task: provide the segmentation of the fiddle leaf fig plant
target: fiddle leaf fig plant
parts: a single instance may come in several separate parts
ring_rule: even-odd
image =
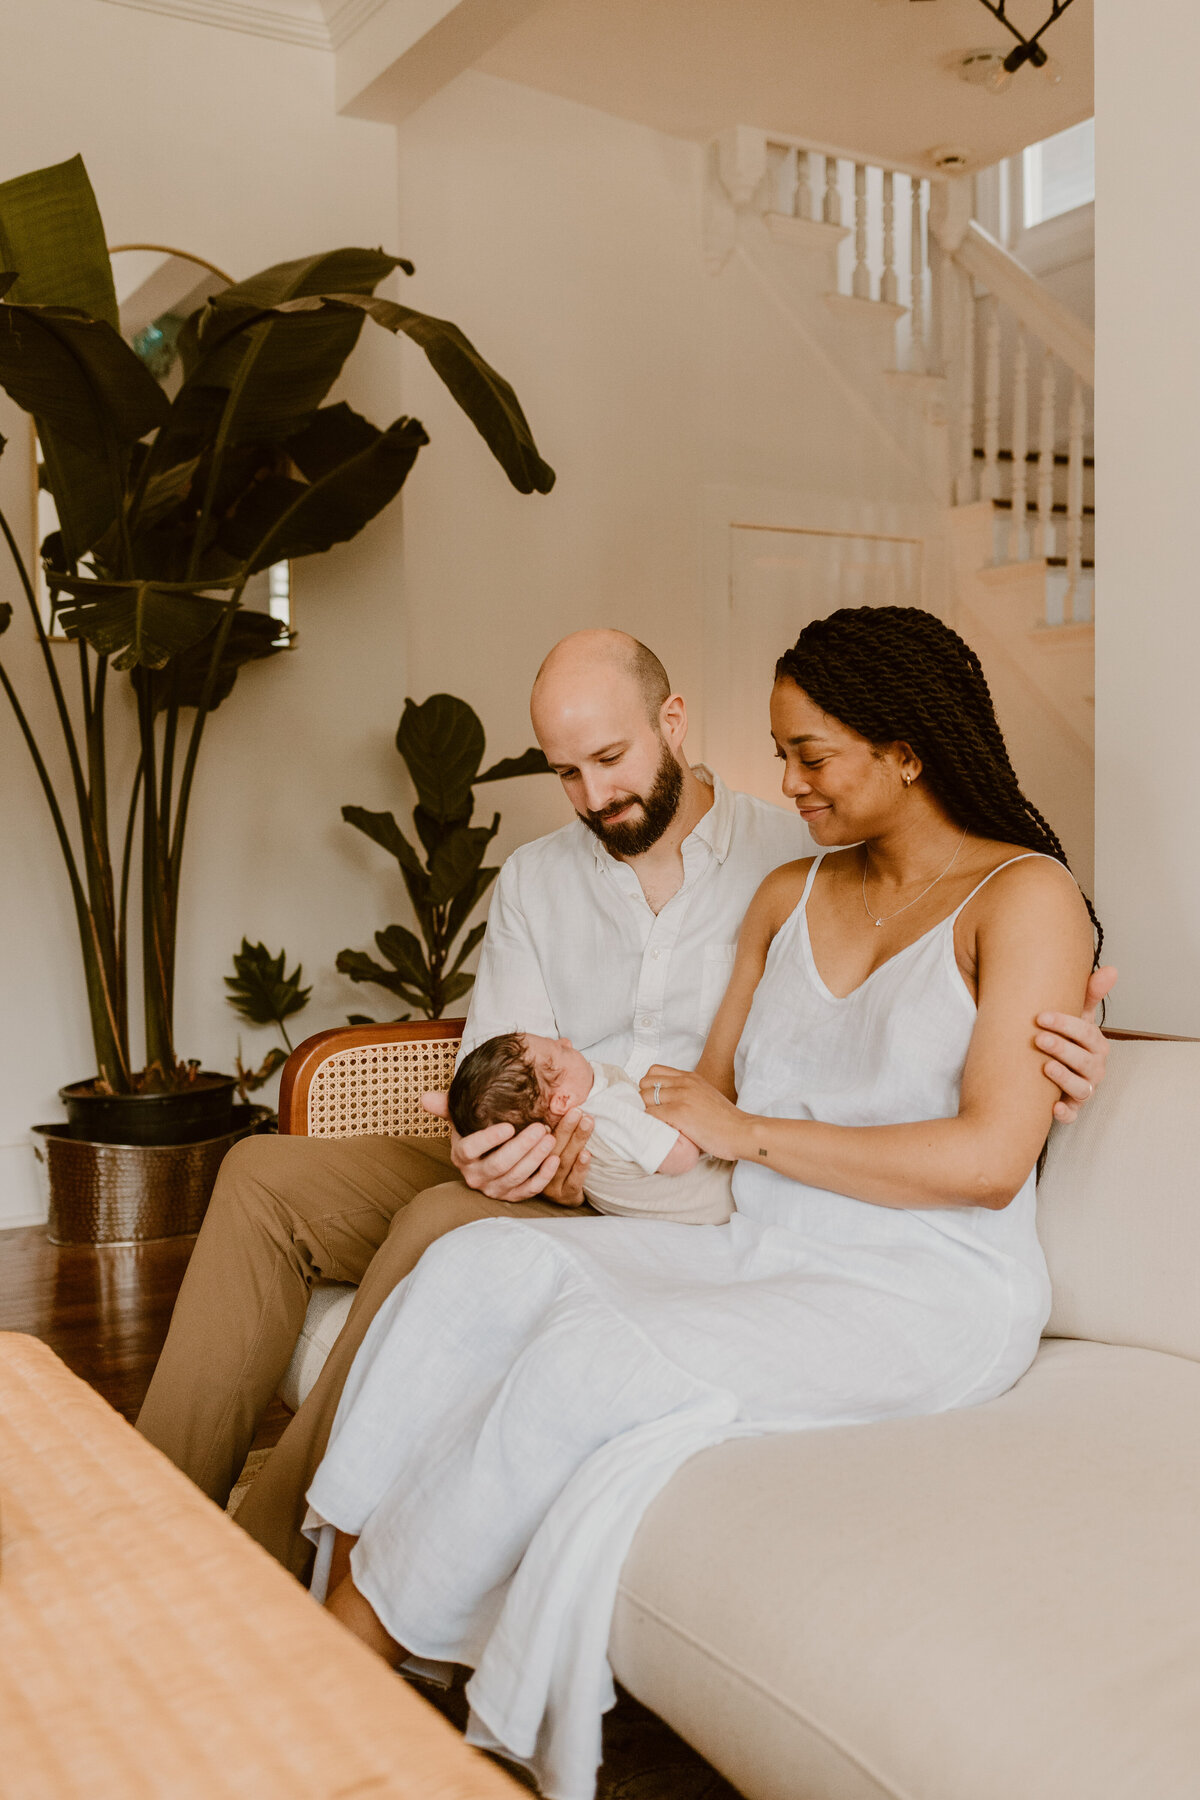
[[[417,793],[413,822],[420,852],[399,827],[392,813],[343,806],[342,817],[396,859],[421,935],[397,923],[375,933],[375,943],[387,966],[358,950],[342,949],[335,966],[354,981],[378,984],[426,1018],[441,1018],[447,1006],[469,993],[475,977],[463,967],[484,936],[484,923],[474,925],[455,949],[457,939],[498,873],[498,866],[485,866],[483,859],[501,824],[498,812],[487,826],[472,823],[477,786],[514,777],[550,772],[544,754],[535,746],[480,771],[485,751],[485,733],[476,713],[464,700],[438,693],[419,705],[408,698],[395,740]]]
[[[34,767],[66,867],[81,946],[100,1092],[175,1091],[193,1078],[175,1049],[174,998],[178,914],[189,809],[208,717],[227,700],[244,664],[277,655],[290,640],[275,620],[244,605],[247,582],[275,562],[317,554],[354,537],[398,495],[428,436],[420,422],[406,416],[380,427],[329,394],[365,328],[403,336],[419,347],[520,493],[547,493],[554,482],[512,389],[456,326],[377,295],[384,278],[413,274],[411,262],[374,248],[343,247],[269,267],[214,296],[184,320],[176,339],[183,379],[172,398],[121,334],[113,276],[98,206],[80,158],[0,183],[0,386],[34,422],[60,526],[41,548],[56,619],[75,646],[76,676],[53,648],[15,532],[0,520],[36,645],[58,752],[42,745],[43,726],[0,661],[0,683]],[[477,836],[450,843],[450,818],[435,803],[426,810],[442,854],[421,893],[437,946],[462,895],[478,886]],[[134,890],[139,901],[145,1068],[139,1068],[131,1035],[127,922]],[[131,778],[119,785],[110,743],[125,726],[110,691],[120,676],[133,692],[138,754]],[[0,602],[0,633],[11,625],[12,605]],[[434,990],[441,1000],[445,982],[438,962]]]

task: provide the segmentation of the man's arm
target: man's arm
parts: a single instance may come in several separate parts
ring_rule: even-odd
[[[1042,1071],[1062,1090],[1054,1108],[1054,1119],[1064,1123],[1073,1121],[1104,1078],[1109,1046],[1096,1019],[1097,1011],[1117,980],[1117,970],[1111,966],[1103,966],[1093,972],[1089,979],[1081,1016],[1055,1012],[1040,1013],[1035,1020],[1038,1030],[1035,1040],[1036,1047],[1048,1056]]]
[[[528,919],[521,905],[516,858],[511,857],[503,864],[493,896],[459,1055],[463,1055],[492,1036],[514,1029],[557,1037],[558,1027]],[[495,1125],[463,1138],[451,1130],[451,1160],[466,1185],[492,1199],[517,1202],[542,1194],[563,1204],[578,1205],[583,1202],[582,1177],[588,1161],[586,1146],[592,1123],[577,1111],[567,1114],[552,1135],[544,1125],[532,1125],[517,1134],[511,1125]],[[446,1116],[445,1096],[428,1096],[426,1109]]]

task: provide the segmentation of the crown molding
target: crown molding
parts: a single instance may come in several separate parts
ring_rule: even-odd
[[[322,0],[323,10],[326,14],[329,43],[335,51],[344,43],[386,4],[389,0]]]
[[[334,47],[329,20],[294,10],[281,10],[256,4],[251,0],[104,0],[109,4],[161,14],[193,22],[328,51]],[[343,14],[363,10],[366,17],[382,0],[344,0],[334,16],[340,20]],[[349,29],[356,30],[362,19],[356,19]]]

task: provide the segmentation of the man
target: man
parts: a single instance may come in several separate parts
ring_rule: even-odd
[[[693,1067],[727,982],[742,914],[763,878],[779,864],[811,852],[801,820],[722,784],[685,761],[686,708],[654,654],[623,632],[587,631],[571,635],[552,650],[537,677],[530,706],[535,732],[581,822],[519,848],[504,864],[492,903],[462,1047],[513,1028],[569,1037],[589,1056],[641,1073],[654,1062]],[[590,1121],[575,1110],[557,1128],[496,1126],[451,1140],[253,1138],[237,1146],[226,1159],[179,1296],[169,1335],[138,1423],[142,1432],[223,1505],[293,1351],[314,1278],[361,1283],[350,1315],[320,1378],[241,1504],[238,1521],[297,1575],[306,1569],[310,1549],[298,1532],[306,1486],[325,1446],[347,1370],[377,1307],[435,1238],[471,1219],[582,1207]],[[1043,1016],[1037,1040],[1063,1093],[1057,1116],[1070,1119],[1102,1074],[1106,1046],[1089,1012],[1083,1019]],[[1116,976],[1105,970],[1089,987],[1086,1006],[1095,1007]]]

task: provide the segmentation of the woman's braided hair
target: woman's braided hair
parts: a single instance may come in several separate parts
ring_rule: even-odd
[[[886,606],[841,609],[807,626],[776,664],[776,677],[794,681],[819,708],[877,746],[906,741],[921,760],[928,787],[960,828],[1050,856],[1070,868],[1061,842],[1036,807],[1023,794],[1003,740],[981,663],[963,639],[934,615],[918,609]],[[1104,933],[1090,901],[1083,897],[1097,935],[1096,962]]]

